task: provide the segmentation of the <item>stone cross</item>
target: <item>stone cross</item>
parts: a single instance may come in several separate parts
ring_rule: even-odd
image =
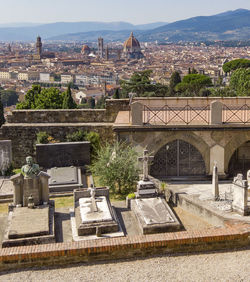
[[[95,199],[96,190],[95,186],[94,188],[92,184],[90,188],[88,188],[88,191],[90,191],[91,201],[90,199],[91,207],[91,211],[88,213],[97,212],[98,212],[97,202],[99,202],[102,200]]]
[[[148,150],[145,149],[143,153],[143,157],[139,157],[138,160],[138,161],[143,162],[143,181],[147,181],[149,180],[148,175],[148,168],[149,162],[153,160],[154,158],[153,156],[149,156],[148,154]]]
[[[219,200],[219,192],[218,177],[218,171],[217,164],[215,161],[213,169],[212,182],[212,193],[214,197],[214,200]]]

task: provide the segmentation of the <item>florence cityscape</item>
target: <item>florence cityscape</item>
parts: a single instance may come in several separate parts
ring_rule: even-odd
[[[209,2],[157,0],[98,1],[72,0],[69,4],[67,0],[42,1],[14,0],[1,4],[0,35],[0,272],[2,281],[198,281],[249,281],[250,245],[250,4],[248,0],[213,0]]]

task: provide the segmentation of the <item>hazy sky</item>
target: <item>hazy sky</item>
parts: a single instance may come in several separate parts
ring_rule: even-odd
[[[230,10],[234,10],[240,8],[250,9],[250,0],[0,0],[0,23],[21,22],[37,22],[41,23],[61,21],[127,21],[135,24],[144,23],[148,23],[158,21],[172,22],[178,20],[201,15],[211,15]]]

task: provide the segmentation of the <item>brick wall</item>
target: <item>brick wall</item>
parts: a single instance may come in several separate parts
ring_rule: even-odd
[[[95,240],[90,240],[75,242],[61,243],[40,245],[26,246],[0,249],[0,270],[22,267],[29,267],[34,266],[64,264],[79,262],[88,262],[102,260],[119,259],[127,258],[144,257],[148,255],[170,253],[185,252],[206,251],[228,249],[239,247],[248,246],[250,242],[249,236],[250,234],[250,227],[246,224],[236,224],[232,223],[226,228],[214,228],[201,231],[187,231],[171,233],[166,233],[128,237],[110,238]]]

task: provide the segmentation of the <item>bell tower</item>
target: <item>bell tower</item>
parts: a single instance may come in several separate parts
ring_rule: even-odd
[[[42,51],[42,45],[41,38],[39,35],[37,38],[36,47],[37,51],[37,55],[41,57]]]

